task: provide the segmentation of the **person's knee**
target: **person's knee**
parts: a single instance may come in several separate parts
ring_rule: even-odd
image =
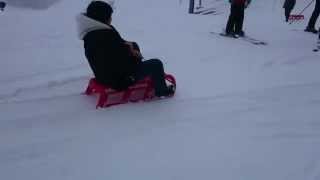
[[[150,62],[153,62],[151,63],[155,66],[163,66],[163,64],[161,60],[157,59],[151,59]]]
[[[153,59],[149,60],[149,66],[150,70],[151,70],[155,72],[159,72],[163,71],[164,68],[163,65],[162,61],[158,59]]]

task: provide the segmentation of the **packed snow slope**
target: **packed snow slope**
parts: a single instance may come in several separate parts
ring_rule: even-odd
[[[132,103],[99,110],[95,109],[96,98],[82,95],[88,81],[92,74],[84,56],[82,42],[77,39],[75,17],[79,13],[84,10],[87,2],[78,0],[65,0],[44,11],[36,11],[9,7],[0,14],[0,85],[0,180],[125,180],[129,179],[144,180],[159,180],[178,179],[185,180],[206,179],[231,180],[320,180],[320,87],[319,70],[320,66],[319,53],[312,52],[316,42],[316,35],[303,32],[312,8],[307,10],[305,21],[289,25],[284,22],[282,2],[274,0],[255,0],[246,11],[245,30],[248,35],[268,42],[268,46],[256,46],[244,41],[221,37],[209,33],[213,31],[220,33],[225,26],[229,11],[229,4],[225,1],[212,1],[208,5],[214,6],[220,13],[216,15],[187,15],[188,4],[187,0],[116,0],[113,23],[126,39],[138,42],[146,59],[155,57],[163,60],[167,72],[176,75],[178,86],[176,96],[170,99],[143,103]],[[308,1],[298,1],[296,12],[301,10]]]

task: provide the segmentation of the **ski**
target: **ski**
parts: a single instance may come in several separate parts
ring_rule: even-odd
[[[193,13],[195,14],[204,14],[205,13],[214,11],[214,13],[216,8],[212,7],[214,8],[208,8],[196,11],[196,12]]]
[[[208,11],[201,14],[204,15],[214,14],[218,13],[214,10],[210,11]]]
[[[267,42],[253,38],[249,36],[246,35],[242,37],[239,37],[239,39],[242,39],[256,45],[267,45]]]
[[[237,39],[245,41],[255,45],[267,45],[267,42],[260,40],[257,39],[249,36],[245,36],[233,35],[228,35],[224,33],[210,32],[212,34],[216,34],[221,36],[226,37]]]
[[[211,34],[218,35],[225,37],[237,39],[239,38],[236,36],[227,35],[226,33],[221,33],[223,32],[219,33],[215,32],[210,32]]]

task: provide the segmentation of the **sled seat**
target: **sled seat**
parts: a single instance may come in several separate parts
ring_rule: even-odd
[[[154,86],[152,81],[150,77],[143,78],[145,79],[139,81],[135,84],[131,86],[126,90],[122,91],[117,91],[113,89],[110,87],[100,84],[95,78],[91,78],[89,81],[88,85],[85,92],[86,95],[91,95],[95,94],[98,95],[98,100],[96,106],[97,110],[100,106],[101,108],[105,107],[109,107],[113,105],[122,104],[129,102],[134,102],[150,100],[155,97],[154,92]],[[176,84],[175,78],[171,75],[167,74],[165,76],[166,81],[175,86]]]
[[[298,20],[303,20],[304,19],[304,15],[295,15],[293,14],[289,16],[289,20],[293,21]]]

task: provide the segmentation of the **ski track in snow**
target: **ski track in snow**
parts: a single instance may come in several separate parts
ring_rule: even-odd
[[[17,76],[12,78],[8,78],[2,79],[0,81],[1,84],[8,84],[17,83],[25,81],[32,81],[32,79],[41,77],[44,78],[50,76],[56,75],[60,73],[67,73],[71,71],[77,70],[81,68],[84,68],[82,63],[78,65],[75,65],[71,67],[67,67],[59,68],[51,70],[51,72],[38,72],[25,75]],[[86,68],[88,67],[84,67]]]
[[[62,97],[69,96],[67,95],[51,96],[38,98],[36,97],[32,99],[24,100],[19,100],[18,96],[25,93],[29,92],[30,93],[35,93],[35,94],[39,91],[52,91],[53,88],[58,88],[69,84],[72,83],[82,82],[89,79],[89,77],[87,76],[82,76],[84,77],[79,77],[64,79],[56,80],[52,80],[45,83],[40,84],[33,86],[27,87],[23,87],[12,90],[13,92],[9,94],[0,94],[0,104],[6,103],[19,102],[40,100],[50,99],[59,97],[64,96]],[[23,99],[26,97],[21,97],[19,98]],[[70,95],[74,95],[72,94],[74,93],[70,94]]]
[[[260,90],[253,90],[245,92],[238,92],[223,94],[212,96],[208,96],[184,97],[179,95],[179,91],[176,96],[167,100],[158,100],[161,101],[169,101],[176,106],[184,105],[185,103],[218,102],[230,99],[247,99],[257,101],[276,103],[280,99],[275,99],[266,95],[264,98],[263,94],[266,92],[286,92],[291,89],[320,89],[320,82],[314,82],[316,83],[301,84],[287,85]],[[54,95],[47,93],[41,96],[37,96],[30,98],[22,96],[23,97],[16,98],[18,95],[18,93],[14,95],[5,97],[1,100],[0,104],[13,104],[32,103],[37,103],[60,99],[63,100],[68,100],[68,98],[77,97],[81,96],[81,92],[76,92],[74,93],[65,93],[58,95]],[[41,86],[40,90],[49,92],[56,91],[51,88],[61,88],[62,86],[69,85],[73,86],[73,84],[67,84],[70,83],[74,83],[77,81],[83,81],[88,78],[79,78],[77,79],[69,79],[64,81],[56,82],[55,81],[50,83],[46,86]],[[243,112],[252,112],[264,107],[253,102],[253,105],[243,107],[243,108],[236,107],[235,111],[229,110],[227,111],[232,114]],[[319,106],[320,104],[320,96],[316,99],[303,100],[301,103]],[[22,94],[25,91],[31,91],[37,94],[37,89],[40,87],[32,87],[34,88],[22,90],[22,89],[18,92]],[[153,102],[137,102],[140,103],[144,103],[148,104]],[[96,100],[97,97],[91,97]],[[89,97],[83,95],[84,97],[89,98]],[[137,104],[135,103],[128,103],[131,104]],[[93,107],[96,104],[92,104]],[[117,106],[123,106],[122,104]],[[282,101],[279,102],[283,103]]]
[[[305,176],[309,178],[306,179],[311,180],[318,180],[320,177],[320,161],[317,159],[313,159],[304,169]]]
[[[316,63],[320,61],[318,59],[317,61],[318,55],[314,54],[310,54],[308,55],[304,55],[292,58],[288,58],[287,56],[282,56],[276,59],[277,60],[272,60],[268,61],[263,64],[263,67],[270,68],[276,65],[291,66],[295,66],[300,64],[309,63]]]

